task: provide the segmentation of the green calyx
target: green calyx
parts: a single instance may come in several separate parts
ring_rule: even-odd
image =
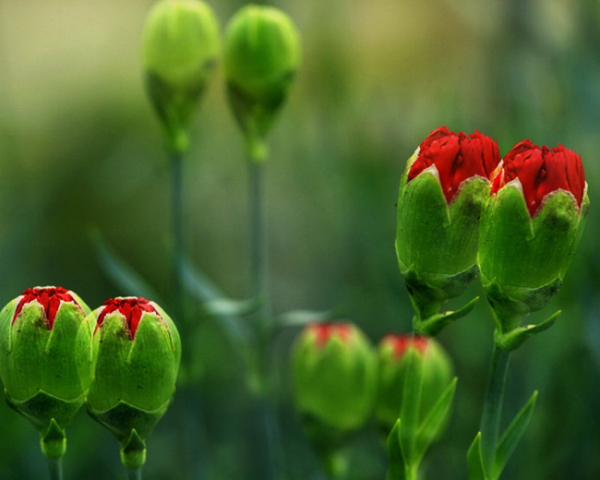
[[[273,7],[250,5],[241,9],[233,18],[227,28],[224,56],[224,65],[230,104],[234,114],[246,138],[250,158],[255,161],[263,161],[266,156],[265,138],[270,130],[277,114],[286,99],[300,62],[301,56],[300,40],[296,27],[287,15]]]
[[[401,180],[397,212],[396,252],[401,272],[404,276],[415,311],[415,331],[421,333],[436,334],[449,322],[461,316],[455,314],[448,318],[446,313],[425,327],[421,323],[433,318],[447,300],[460,295],[478,274],[477,249],[479,238],[479,220],[482,206],[489,195],[490,187],[486,179],[474,177],[463,182],[451,204],[446,203],[436,169],[424,171],[407,184],[407,173],[419,153],[415,152],[409,161]]]
[[[0,370],[8,403],[14,409],[30,420],[41,433],[45,432],[54,421],[61,430],[68,425],[83,403],[85,393],[92,379],[92,327],[86,320],[86,313],[90,309],[77,297],[80,307],[70,302],[61,303],[51,329],[44,317],[44,308],[36,301],[26,304],[13,324],[13,319],[18,298],[12,301],[0,312]]]
[[[375,416],[382,431],[387,436],[400,415],[410,357],[405,354],[398,358],[392,345],[383,341],[378,350],[378,365],[377,386],[378,390],[375,408]],[[433,339],[429,339],[425,351],[418,350],[414,352],[422,358],[422,381],[419,418],[419,423],[422,423],[451,381],[453,372],[450,359],[439,343]],[[442,433],[441,429],[435,433],[437,437]]]
[[[163,125],[167,142],[170,148],[178,152],[188,149],[187,130],[206,86],[212,77],[217,63],[220,49],[219,25],[211,8],[201,0],[162,0],[153,8],[148,17],[144,31],[143,48],[143,59],[148,95]]]
[[[523,196],[517,185],[507,185],[488,201],[482,212],[479,258],[482,284],[496,320],[496,343],[506,350],[514,350],[528,338],[549,328],[554,322],[559,312],[538,325],[521,326],[522,320],[530,313],[544,308],[559,289],[580,239],[589,207],[589,200],[586,194],[579,210],[571,194],[560,190],[548,195],[536,216],[531,219]]]

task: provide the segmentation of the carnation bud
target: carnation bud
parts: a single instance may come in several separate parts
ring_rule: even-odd
[[[375,416],[382,432],[387,436],[394,426],[400,415],[408,365],[406,353],[412,348],[422,359],[422,385],[419,424],[424,420],[452,380],[452,367],[450,359],[439,343],[431,337],[402,335],[389,335],[383,338],[378,348],[378,373],[377,382],[378,392],[375,410]]]
[[[349,323],[337,324],[309,324],[301,333],[297,339],[293,350],[293,369],[295,401],[297,409],[302,416],[308,434],[314,442],[328,441],[339,433],[340,437],[360,429],[371,414],[375,395],[376,365],[373,352],[366,336],[355,326]]]
[[[0,314],[0,373],[9,405],[31,421],[40,432],[42,451],[46,456],[56,458],[62,456],[66,449],[66,437],[64,432],[83,403],[84,397],[92,378],[92,327],[86,316],[90,311],[86,304],[73,292],[60,287],[38,287],[28,289],[6,305]]]
[[[551,149],[545,146],[539,147],[526,140],[516,145],[505,157],[493,180],[491,195],[482,213],[479,255],[482,283],[501,328],[500,334],[515,334],[504,338],[502,346],[507,349],[516,348],[528,337],[551,326],[556,316],[540,325],[518,328],[521,321],[528,313],[543,308],[558,290],[579,242],[589,207],[584,171],[580,156],[561,146]]]
[[[288,16],[276,8],[262,6],[250,5],[241,9],[230,22],[227,29],[224,57],[224,65],[227,82],[230,105],[237,120],[245,135],[251,160],[259,161],[266,157],[265,137],[270,130],[276,115],[284,103],[300,62],[301,54],[299,36],[295,26]]]
[[[163,125],[168,145],[175,151],[184,151],[188,146],[187,131],[201,96],[215,69],[220,47],[219,27],[212,9],[201,0],[162,0],[157,3],[149,14],[144,31],[143,54],[147,91],[151,101]]]
[[[417,333],[435,334],[447,323],[467,313],[472,307],[472,303],[451,315],[436,315],[445,301],[461,294],[477,274],[477,249],[481,206],[489,195],[490,187],[489,177],[500,160],[498,148],[494,140],[477,132],[468,136],[462,133],[456,134],[441,126],[428,136],[409,160],[400,183],[397,216],[396,250],[401,272],[404,276],[416,313],[414,329]]]
[[[140,467],[145,461],[145,440],[159,420],[165,413],[174,393],[181,352],[180,338],[173,322],[165,312],[155,303],[139,297],[120,297],[106,301],[104,305],[90,314],[96,324],[93,340],[95,369],[94,376],[86,401],[90,415],[110,430],[121,443],[121,456],[123,464],[131,468]]]

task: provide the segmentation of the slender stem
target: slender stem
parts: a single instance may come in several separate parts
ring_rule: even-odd
[[[510,352],[502,349],[494,343],[492,359],[481,422],[481,448],[484,465],[486,470],[490,476],[493,468],[495,452],[499,436],[501,423],[502,408],[510,354]]]
[[[183,195],[182,172],[183,153],[175,151],[170,152],[172,184],[171,200],[172,214],[172,228],[174,244],[173,249],[173,297],[175,304],[175,310],[179,315],[184,315],[182,282],[184,267],[184,236],[183,213]]]
[[[128,480],[142,480],[142,467],[137,467],[139,468],[128,468]]]
[[[49,472],[49,476],[50,480],[63,480],[62,467],[62,456],[57,458],[53,458],[47,457],[48,463]]]
[[[405,476],[404,480],[417,480],[418,476],[419,464],[416,464],[412,465],[407,465],[405,469]]]

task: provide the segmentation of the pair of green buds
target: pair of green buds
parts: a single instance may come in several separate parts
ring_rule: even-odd
[[[157,304],[138,297],[122,297],[111,299],[92,312],[78,295],[61,287],[39,287],[28,289],[6,305],[0,314],[0,373],[9,405],[32,422],[40,432],[42,452],[49,458],[60,458],[66,451],[65,430],[85,400],[90,415],[113,433],[121,444],[121,460],[129,468],[138,468],[145,463],[145,440],[166,410],[174,393],[181,352],[180,339],[174,323]]]
[[[152,10],[147,21],[144,34],[144,63],[148,93],[162,123],[168,146],[176,152],[186,151],[189,143],[187,131],[200,98],[214,72],[220,56],[221,44],[218,24],[211,7],[198,0],[161,0]],[[250,157],[259,162],[266,157],[265,137],[286,97],[300,62],[300,45],[298,33],[292,21],[282,12],[275,8],[250,5],[243,8],[234,16],[227,29],[223,56],[229,100],[236,118],[245,135]]]
[[[343,478],[347,465],[342,452],[350,437],[374,416],[384,440],[388,438],[400,415],[406,424],[413,422],[416,430],[419,426],[426,426],[403,441],[405,449],[414,447],[415,455],[422,457],[427,447],[442,434],[446,424],[456,382],[452,380],[452,363],[440,344],[431,338],[402,335],[388,335],[382,339],[375,354],[367,337],[353,323],[334,324],[309,324],[299,336],[293,351],[293,363],[295,403],[310,442],[320,456],[324,467],[331,478]],[[407,378],[417,372],[418,379]]]

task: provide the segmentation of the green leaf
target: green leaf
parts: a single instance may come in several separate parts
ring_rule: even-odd
[[[235,316],[239,317],[249,315],[257,311],[260,305],[259,301],[254,299],[246,300],[237,300],[222,298],[213,300],[203,303],[203,309],[211,316],[223,317],[224,316]]]
[[[90,233],[90,237],[94,246],[101,266],[104,272],[111,281],[122,290],[123,296],[140,296],[151,300],[160,304],[164,303],[156,292],[145,279],[126,262],[107,244],[98,228],[93,228]]]
[[[417,439],[416,455],[419,460],[424,456],[425,452],[431,443],[437,438],[441,428],[445,425],[452,403],[456,389],[457,380],[456,376],[439,398],[422,423],[419,429]]]
[[[405,480],[405,467],[400,444],[400,427],[401,421],[398,419],[388,437],[386,442],[389,464],[386,480]]]
[[[495,334],[495,343],[505,350],[511,351],[516,349],[522,345],[526,340],[550,328],[555,322],[557,318],[562,312],[559,310],[547,319],[539,324],[535,325],[528,325],[524,327],[520,327],[515,329],[510,332],[503,335],[499,334]]]
[[[444,328],[451,323],[465,316],[470,313],[479,299],[479,297],[476,297],[459,309],[455,311],[450,311],[440,314],[435,315],[424,321],[418,323],[415,328],[418,333],[430,336],[435,336]]]
[[[494,478],[498,478],[507,462],[514,451],[517,445],[528,425],[534,409],[538,393],[536,390],[528,401],[508,427],[502,436],[496,449],[494,464],[493,468]]]
[[[325,321],[333,317],[333,310],[323,311],[299,310],[294,310],[281,314],[278,318],[277,325],[280,327],[286,327],[303,326],[307,324],[315,322],[317,323]]]
[[[475,438],[468,451],[467,456],[469,475],[469,480],[489,480],[484,468],[483,461],[481,453],[481,432],[479,432]]]
[[[420,409],[423,381],[423,358],[415,347],[410,347],[405,355],[405,360],[407,365],[402,404],[400,415],[402,422],[402,427],[400,430],[400,444],[405,462],[409,467],[413,467],[420,461],[416,452],[417,433],[419,425]]]

